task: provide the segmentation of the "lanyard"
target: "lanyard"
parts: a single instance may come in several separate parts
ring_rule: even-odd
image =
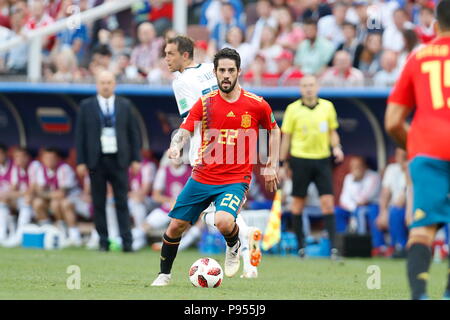
[[[99,113],[102,127],[115,127],[116,117],[116,108],[114,108],[114,112],[111,114],[110,112],[106,117],[103,111],[100,107],[100,111]],[[109,112],[109,107],[107,111]]]

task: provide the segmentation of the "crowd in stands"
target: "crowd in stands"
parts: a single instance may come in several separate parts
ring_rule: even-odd
[[[433,11],[436,1],[428,0],[332,0],[188,0],[188,33],[196,42],[196,61],[201,62],[211,61],[216,51],[226,46],[235,48],[242,57],[242,77],[245,84],[276,86],[296,85],[302,74],[315,74],[321,78],[324,86],[391,86],[397,77],[409,53],[419,46],[430,41],[435,36],[433,26]],[[107,68],[114,71],[119,81],[156,84],[169,84],[173,77],[164,64],[163,49],[164,39],[177,34],[173,29],[173,0],[142,0],[129,9],[93,22],[66,29],[44,39],[42,47],[45,58],[43,62],[43,80],[51,82],[84,82],[92,80],[99,68]],[[26,38],[28,31],[45,26],[78,12],[82,12],[111,0],[0,0],[0,43],[19,35]],[[8,51],[0,53],[0,75],[26,75],[29,43],[24,42]]]

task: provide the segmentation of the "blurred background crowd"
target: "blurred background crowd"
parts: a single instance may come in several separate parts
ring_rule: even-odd
[[[433,13],[435,2],[427,0],[353,0],[188,0],[188,25],[187,34],[196,40],[195,58],[199,63],[211,61],[216,51],[226,46],[235,48],[242,56],[242,81],[251,85],[283,86],[296,85],[299,78],[304,74],[316,74],[325,86],[372,86],[385,87],[393,84],[409,53],[417,47],[434,38]],[[50,82],[90,82],[100,68],[113,69],[119,82],[159,84],[169,84],[173,77],[165,65],[163,54],[164,39],[176,35],[172,25],[173,13],[173,0],[143,0],[135,4],[132,8],[96,21],[91,24],[82,24],[70,29],[66,29],[46,38],[43,42],[43,80]],[[28,31],[46,26],[75,13],[85,11],[109,0],[0,0],[0,43],[19,35],[25,37]],[[0,73],[3,79],[19,79],[27,72],[28,46],[25,42],[21,45],[0,54]]]

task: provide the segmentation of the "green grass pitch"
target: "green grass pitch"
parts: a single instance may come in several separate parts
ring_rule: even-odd
[[[221,286],[215,289],[194,288],[188,280],[188,271],[191,264],[203,255],[192,249],[179,253],[173,267],[171,287],[150,287],[159,269],[159,254],[148,249],[136,253],[126,254],[119,252],[102,253],[83,249],[66,249],[58,251],[48,251],[18,248],[12,249],[0,248],[0,299],[141,299],[152,300],[159,299],[180,300],[203,299],[235,300],[250,299],[288,300],[319,299],[410,299],[406,279],[406,266],[404,260],[379,259],[346,259],[340,262],[336,262],[325,259],[316,259],[300,260],[294,256],[283,256],[264,255],[259,270],[259,277],[255,279],[225,278]],[[428,293],[431,299],[440,299],[446,283],[447,261],[432,264]],[[81,276],[81,289],[68,290],[66,283],[69,276],[66,269],[71,265],[80,266]],[[367,273],[367,268],[371,265],[378,265],[381,271],[381,288],[369,290],[366,283],[371,274]],[[224,255],[212,255],[217,260],[223,267]]]

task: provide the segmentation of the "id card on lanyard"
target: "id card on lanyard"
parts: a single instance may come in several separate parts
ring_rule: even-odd
[[[118,149],[117,143],[117,139],[115,125],[115,113],[111,115],[106,118],[104,114],[100,113],[101,120],[102,124],[102,128],[100,140],[101,140],[102,153],[107,154],[112,154],[117,153]],[[109,120],[108,122],[107,124],[107,120]]]

